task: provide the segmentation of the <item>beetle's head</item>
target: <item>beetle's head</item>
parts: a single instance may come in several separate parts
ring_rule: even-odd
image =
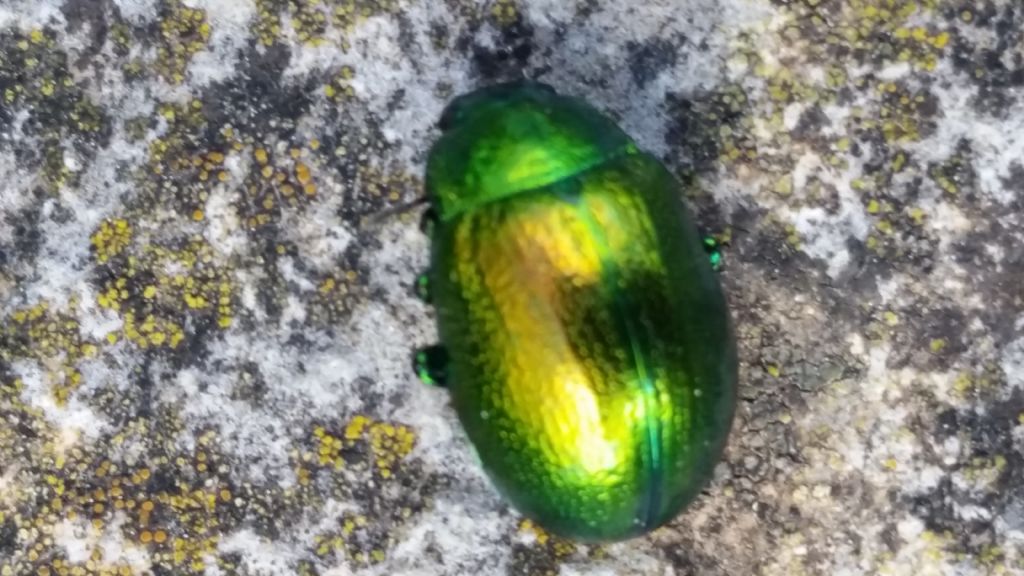
[[[443,134],[431,150],[426,173],[427,193],[441,221],[494,201],[533,190],[572,176],[632,147],[631,141],[613,122],[582,101],[557,94],[551,86],[531,81],[520,81],[485,87],[454,99],[443,112],[439,124]]]

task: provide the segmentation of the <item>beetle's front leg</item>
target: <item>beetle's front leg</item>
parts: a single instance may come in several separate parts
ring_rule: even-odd
[[[432,304],[432,297],[429,272],[424,272],[417,276],[414,287],[415,294],[420,300],[426,304]]]
[[[717,235],[706,235],[703,237],[702,244],[711,264],[713,270],[718,271],[723,267],[723,256],[722,249],[723,245],[728,243],[728,233]]]
[[[420,224],[420,230],[430,238],[433,236],[433,232],[437,223],[438,219],[436,210],[431,206],[424,211],[421,217]]]
[[[418,377],[427,385],[441,387],[447,387],[447,374],[449,361],[447,352],[442,345],[433,345],[417,350],[414,355],[413,362],[414,370]]]

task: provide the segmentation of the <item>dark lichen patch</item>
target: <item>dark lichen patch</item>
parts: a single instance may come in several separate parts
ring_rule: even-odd
[[[888,335],[888,341],[893,347],[888,366],[897,369],[909,365],[922,370],[947,370],[962,362],[972,343],[972,331],[964,311],[954,308],[932,308],[921,300],[893,310],[887,310],[879,314],[875,324],[870,327],[875,330],[873,335],[880,339]]]
[[[15,145],[19,166],[26,171],[42,169],[42,178],[50,190],[76,183],[80,172],[70,168],[67,159],[68,154],[77,155],[79,165],[89,162],[101,148],[106,146],[110,133],[109,119],[103,109],[91,100],[70,69],[66,52],[58,47],[56,32],[50,29],[36,29],[26,33],[4,30],[0,33],[0,129],[9,130],[15,115],[24,114],[26,119],[20,124],[22,134]]]
[[[741,362],[740,399],[736,427],[740,431],[727,459],[736,476],[729,481],[734,488],[746,493],[746,499],[756,499],[745,470],[760,470],[759,474],[773,474],[771,470],[781,464],[780,459],[790,458],[796,454],[792,421],[786,414],[801,410],[805,401],[800,395],[801,388],[824,386],[823,382],[815,384],[807,378],[815,369],[814,361],[803,356],[800,352],[803,342],[792,340],[792,336],[781,325],[770,320],[778,305],[766,296],[762,287],[755,292],[735,298],[734,315],[736,319]],[[833,338],[819,341],[820,349],[831,352],[834,357],[841,357],[840,345]],[[748,459],[755,463],[748,466]]]
[[[952,2],[944,8],[944,16],[950,21],[973,30],[977,35],[957,37],[953,47],[951,61],[966,82],[975,87],[975,108],[983,114],[999,118],[1005,117],[1013,100],[1012,89],[1024,86],[1024,51],[1020,47],[1024,32],[1024,11],[1016,3],[974,2]]]
[[[6,424],[0,431],[0,457],[12,467],[5,469],[5,473],[14,473],[13,463],[27,461],[40,450],[45,434],[45,425],[39,415],[31,410],[23,401],[21,397],[25,390],[25,386],[22,380],[11,375],[6,370],[0,381],[0,416]],[[7,522],[5,516],[9,508],[0,509],[0,521]],[[0,344],[4,336],[0,335]]]
[[[32,273],[32,269],[43,239],[39,229],[41,218],[41,201],[8,215],[5,219],[5,224],[11,232],[12,242],[9,248],[12,262],[10,270],[19,276]],[[45,196],[45,192],[37,189],[33,195],[40,201]],[[16,267],[16,263],[22,265]]]
[[[228,125],[235,126],[256,137],[273,134],[286,139],[293,133],[297,119],[307,112],[312,103],[313,79],[302,82],[289,83],[283,76],[291,58],[291,50],[287,46],[276,44],[263,49],[247,49],[242,58],[242,65],[237,74],[224,81],[215,83],[203,92],[202,103],[204,116],[209,126],[216,128]]]
[[[202,211],[211,190],[216,184],[227,180],[229,175],[222,166],[227,154],[232,151],[234,142],[230,131],[217,133],[213,142],[205,137],[210,126],[203,114],[201,101],[194,99],[184,104],[163,104],[158,108],[155,120],[167,126],[163,136],[148,142],[149,173],[139,173],[140,189],[135,198],[130,199],[130,207],[146,213],[158,208],[199,221],[203,219]]]
[[[1014,161],[1010,163],[1008,172],[1009,176],[1005,178],[1000,179],[1002,186],[1007,190],[1015,193],[1018,198],[1024,198],[1024,162],[1018,161]]]
[[[1017,389],[1009,398],[981,400],[969,409],[962,411],[951,409],[939,415],[934,431],[934,441],[937,445],[954,439],[961,448],[954,463],[943,465],[949,475],[943,478],[935,489],[912,498],[907,503],[933,532],[949,534],[955,552],[979,558],[984,566],[1000,565],[1004,552],[999,549],[999,539],[996,532],[995,519],[1003,516],[1012,506],[1019,506],[1019,493],[1016,489],[1024,480],[1024,456],[1014,444],[1014,429],[1019,426],[1024,409],[1024,393]],[[973,507],[984,510],[984,514],[970,514],[965,517],[964,511]],[[982,375],[965,378],[969,380],[987,377]],[[1000,388],[995,382],[989,390]],[[981,390],[982,397],[991,395]]]
[[[155,67],[156,74],[171,84],[181,84],[185,79],[185,74],[193,56],[207,46],[212,31],[206,16],[206,10],[189,7],[180,0],[162,0],[159,9],[157,37],[157,56]]]
[[[625,45],[629,54],[627,60],[631,74],[638,87],[643,88],[662,72],[674,67],[681,53],[685,54],[680,46],[685,42],[685,38],[666,39],[658,37],[642,43],[636,42],[630,42]]]
[[[332,330],[348,319],[358,303],[364,301],[368,295],[366,281],[371,272],[362,260],[362,255],[367,243],[358,239],[350,245],[341,256],[334,269],[313,274],[317,281],[316,291],[303,298],[307,312],[306,325],[321,327]]]
[[[929,165],[928,174],[931,180],[945,193],[956,196],[962,196],[965,203],[972,203],[977,201],[978,177],[973,167],[972,143],[966,139],[961,139],[957,144],[954,153],[943,162]]]
[[[329,170],[342,189],[343,197],[338,214],[354,231],[364,229],[367,219],[379,214],[388,207],[419,194],[422,186],[418,178],[397,165],[372,161],[378,158],[387,158],[392,145],[383,136],[376,121],[372,120],[360,130],[354,130],[345,124],[331,122],[320,138],[321,144],[317,153],[318,161],[324,170]],[[339,115],[339,122],[344,118]],[[371,241],[368,234],[366,240]]]
[[[261,370],[260,365],[255,362],[248,362],[241,367],[230,392],[230,398],[235,401],[244,402],[258,408],[264,406],[268,395],[269,389],[268,383]]]
[[[877,143],[889,158],[894,157],[898,150],[888,150],[900,145],[918,141],[929,136],[934,132],[938,107],[935,97],[928,88],[911,87],[902,82],[892,81],[875,81],[872,77],[864,80],[874,86],[877,95],[878,117],[856,114],[853,133],[867,143]]]
[[[799,120],[790,134],[795,141],[808,144],[812,146],[824,148],[833,145],[823,133],[827,128],[831,127],[831,121],[822,108],[820,103],[815,103],[801,113]]]
[[[702,547],[699,541],[687,539],[678,545],[662,548],[666,558],[679,576],[726,576],[727,573],[716,558],[702,551]]]
[[[1024,310],[1024,296],[1018,288],[1017,276],[1024,265],[1024,238],[1017,237],[1010,231],[1015,228],[1013,219],[1001,224],[995,212],[1004,212],[1003,207],[992,207],[990,212],[985,210],[987,225],[980,225],[966,235],[954,248],[955,263],[963,268],[968,277],[986,279],[983,285],[977,286],[977,290],[984,295],[984,306],[974,311],[974,317],[999,343],[1013,340],[1016,333],[1016,318],[1011,314],[1006,314],[1007,310]],[[1009,212],[1013,214],[1024,214],[1020,205],[1010,205]]]
[[[7,519],[0,524],[0,554],[7,556],[13,555],[16,549],[17,527],[13,519]]]
[[[67,23],[67,30],[72,33],[78,32],[84,27],[88,27],[89,37],[89,44],[80,57],[79,63],[84,64],[96,55],[103,47],[107,40],[111,18],[109,13],[113,7],[108,0],[66,0],[61,7],[61,11]]]
[[[756,144],[750,132],[753,127],[749,113],[747,96],[742,87],[734,85],[725,87],[709,93],[686,96],[675,94],[667,94],[665,106],[668,115],[672,120],[666,133],[666,143],[673,151],[676,159],[699,174],[725,163],[750,161],[756,158]]]
[[[736,221],[737,232],[731,241],[728,253],[738,259],[764,269],[769,281],[784,280],[806,285],[814,281],[814,267],[807,256],[799,252],[799,240],[793,227],[768,218],[755,229],[747,228],[741,220]]]
[[[895,269],[912,269],[927,274],[936,266],[937,246],[925,227],[926,214],[918,205],[921,179],[913,179],[907,185],[890,187],[867,184],[865,180],[856,180],[856,184],[863,186],[865,210],[872,220],[872,228],[863,244],[868,256],[859,272],[886,278]],[[882,169],[876,173],[885,179],[888,170]]]
[[[531,55],[534,51],[534,27],[522,17],[511,2],[497,2],[492,13],[491,23],[497,28],[493,46],[472,45],[472,60],[480,75],[484,78],[492,81],[500,79],[512,79],[523,77],[528,68]]]

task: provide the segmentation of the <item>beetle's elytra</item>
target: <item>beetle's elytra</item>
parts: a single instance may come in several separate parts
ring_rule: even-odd
[[[621,128],[590,106],[532,81],[490,86],[454,99],[441,118],[442,135],[430,152],[425,179],[433,223],[429,289],[437,314],[441,346],[419,353],[419,369],[426,377],[445,381],[462,424],[491,480],[517,509],[554,533],[584,541],[619,540],[645,533],[673,519],[706,485],[726,443],[735,407],[737,368],[735,345],[725,299],[695,227],[682,201],[679,183],[656,158],[639,150]]]

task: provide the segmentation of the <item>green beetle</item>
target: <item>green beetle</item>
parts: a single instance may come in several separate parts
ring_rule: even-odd
[[[737,369],[735,343],[726,302],[702,241],[682,201],[680,184],[655,157],[641,151],[616,124],[582,101],[557,94],[548,85],[524,81],[487,87],[457,98],[444,111],[440,124],[443,133],[430,152],[426,172],[431,265],[421,284],[436,307],[440,344],[416,353],[416,368],[423,380],[445,385],[463,426],[494,486],[521,512],[555,534],[586,541],[621,540],[651,531],[675,517],[704,487],[725,446],[735,408]]]

